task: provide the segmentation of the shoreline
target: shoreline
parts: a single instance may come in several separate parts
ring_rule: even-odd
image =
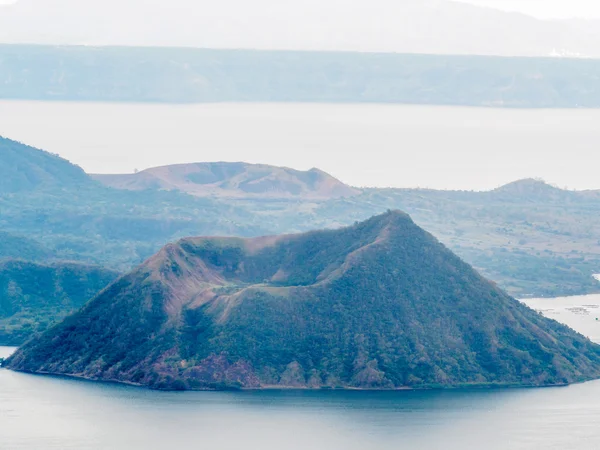
[[[563,388],[600,380],[600,378],[578,381],[571,383],[566,383],[546,385],[527,385],[515,383],[470,383],[448,386],[440,386],[432,385],[417,387],[379,388],[361,388],[349,386],[337,387],[324,386],[312,388],[308,387],[269,385],[253,388],[213,389],[209,388],[197,389],[159,389],[143,384],[120,380],[102,379],[70,374],[63,374],[48,372],[33,372],[0,367],[0,369],[28,375],[68,380],[72,380],[98,384],[108,384],[131,387],[150,391],[161,392],[271,392],[279,391],[284,392],[298,391],[303,392],[402,392],[429,391],[457,391],[490,390]]]

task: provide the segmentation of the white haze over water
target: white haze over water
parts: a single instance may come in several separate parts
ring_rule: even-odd
[[[127,173],[165,164],[213,161],[243,161],[292,167],[298,169],[320,168],[355,186],[391,187],[425,187],[443,189],[487,190],[521,178],[542,178],[556,185],[573,189],[599,189],[600,143],[600,110],[527,110],[395,105],[300,104],[217,104],[193,105],[118,104],[0,101],[0,134],[59,154],[93,173]]]

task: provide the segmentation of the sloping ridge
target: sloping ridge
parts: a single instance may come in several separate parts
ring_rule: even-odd
[[[541,316],[499,290],[400,212],[393,211],[347,228],[294,235],[249,239],[227,238],[191,238],[168,246],[137,269],[115,282],[77,313],[42,336],[21,348],[6,364],[9,369],[39,373],[50,373],[139,384],[162,389],[201,389],[283,387],[315,388],[328,387],[383,389],[475,385],[555,385],[600,378],[600,348],[569,328]]]
[[[93,182],[80,167],[74,165],[58,156],[0,136],[0,193],[12,193],[42,188],[61,188],[79,186]]]
[[[171,165],[148,169],[134,174],[112,175],[92,175],[93,178],[110,187],[128,190],[140,190],[153,189],[176,190],[197,196],[238,197],[283,198],[295,197],[325,199],[356,196],[361,192],[345,184],[328,174],[317,169],[302,171],[287,168],[258,164],[217,162]]]

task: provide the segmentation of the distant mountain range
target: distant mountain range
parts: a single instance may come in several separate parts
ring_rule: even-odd
[[[523,15],[448,0],[413,0],[354,2],[306,0],[301,2],[289,0],[257,0],[250,2],[235,0],[208,3],[189,0],[170,0],[168,7],[163,1],[110,0],[81,2],[76,0],[20,0],[17,4],[0,7],[0,42],[73,45],[128,45],[227,48],[280,49],[323,51],[343,51],[520,56],[545,56],[600,57],[600,28],[597,21],[567,20],[546,21]]]
[[[0,99],[58,101],[197,103],[210,102],[303,102],[388,103],[528,108],[600,108],[600,59],[521,58],[393,54],[231,50],[218,50],[179,48],[73,47],[0,45]]]
[[[591,276],[600,272],[600,229],[596,226],[600,209],[600,192],[564,191],[538,180],[521,180],[488,192],[353,188],[318,170],[305,172],[271,166],[234,163],[205,163],[165,167],[124,177],[108,178],[119,188],[107,187],[67,161],[42,151],[8,139],[0,139],[0,260],[11,263],[27,260],[41,266],[61,267],[75,262],[114,274],[128,271],[148,258],[166,244],[187,236],[239,236],[248,237],[301,232],[321,228],[334,229],[360,221],[389,209],[401,209],[487,277],[514,296],[556,296],[600,292],[600,284]],[[74,309],[73,302],[63,300],[64,287],[51,294],[53,309],[44,309],[44,313],[13,313],[0,328],[11,330],[11,344],[23,340]],[[12,289],[11,305],[24,305],[35,297],[24,290]],[[104,286],[96,282],[85,292],[94,293]],[[35,270],[30,273],[46,273],[49,269]],[[83,293],[76,302],[84,303]]]
[[[108,287],[80,311],[38,338],[27,343],[6,361],[8,368],[27,372],[76,376],[97,380],[133,383],[159,389],[312,388],[346,388],[379,389],[505,385],[532,386],[561,385],[600,377],[600,348],[575,332],[527,308],[485,280],[401,212],[392,211],[346,229],[250,239],[228,238],[189,238],[164,247],[157,255]]]
[[[174,190],[202,197],[257,198],[281,198],[326,199],[349,197],[360,194],[360,190],[348,186],[328,174],[317,169],[302,171],[265,165],[241,163],[226,163],[203,163],[174,165],[149,169],[134,174],[114,175],[90,175],[96,180],[109,187],[136,191],[149,189],[166,190]]]

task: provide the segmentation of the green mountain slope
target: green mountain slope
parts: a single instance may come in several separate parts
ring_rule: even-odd
[[[32,336],[42,332],[79,308],[117,277],[118,273],[103,268],[70,263],[58,263],[48,266],[18,260],[0,261],[0,345],[20,345]]]
[[[186,239],[170,245],[134,271],[119,279],[81,310],[24,347],[6,362],[8,369],[79,376],[95,379],[137,383],[155,388],[176,389],[295,387],[386,388],[477,385],[481,384],[538,386],[570,383],[600,377],[600,348],[575,332],[528,309],[484,279],[401,212],[389,212],[348,228],[246,240],[237,238],[208,238]]]

